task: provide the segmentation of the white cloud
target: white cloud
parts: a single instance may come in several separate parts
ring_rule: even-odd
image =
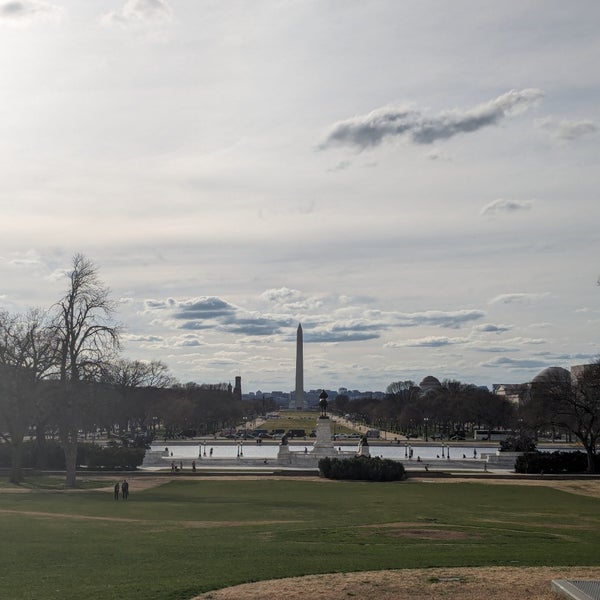
[[[474,330],[479,332],[486,333],[503,333],[508,331],[513,328],[509,325],[497,325],[490,323],[485,323],[487,324],[482,324],[475,327]]]
[[[453,345],[464,344],[469,340],[466,338],[451,338],[440,336],[428,336],[422,338],[410,339],[398,342],[390,342],[385,344],[384,347],[398,348],[399,347],[418,347],[435,348]]]
[[[522,359],[506,357],[498,357],[498,358],[481,363],[482,367],[499,368],[503,370],[541,370],[552,365],[547,361],[542,361],[534,359],[524,358]]]
[[[488,126],[497,125],[504,119],[518,114],[532,106],[543,96],[542,90],[532,89],[512,90],[486,103],[464,110],[447,110],[433,117],[425,117],[420,110],[408,106],[400,107],[389,106],[377,109],[365,115],[355,117],[341,121],[333,125],[320,148],[325,148],[336,145],[352,146],[361,150],[381,144],[386,138],[405,136],[415,144],[429,144],[439,140],[449,139],[459,134],[471,133]]]
[[[103,18],[103,22],[126,27],[133,26],[133,27],[154,25],[168,23],[172,18],[172,11],[169,5],[163,0],[127,0],[120,10],[107,13]]]
[[[398,313],[396,321],[397,325],[401,327],[413,327],[425,325],[438,326],[445,328],[458,328],[468,322],[482,318],[486,315],[482,310],[469,309],[452,311],[428,311],[412,313]]]
[[[486,216],[494,216],[500,213],[512,213],[529,210],[534,202],[527,200],[520,200],[522,201],[498,199],[487,204],[481,209],[480,214]]]
[[[489,300],[489,304],[529,304],[537,302],[549,296],[549,292],[531,292],[529,293],[508,293],[499,295]]]
[[[535,121],[536,125],[549,133],[553,137],[560,140],[568,141],[572,141],[584,136],[594,134],[599,131],[599,127],[594,121],[587,119],[576,120],[560,119],[552,117],[546,117]]]
[[[57,6],[41,0],[14,0],[0,3],[0,24],[5,24],[18,27],[25,27],[30,25],[36,21],[56,21],[61,19],[63,13],[62,9]]]
[[[122,339],[127,342],[162,342],[163,338],[161,336],[151,335],[140,335],[124,333],[122,335]]]

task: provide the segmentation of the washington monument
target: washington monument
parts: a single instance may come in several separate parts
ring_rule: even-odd
[[[297,331],[296,358],[296,367],[295,390],[290,402],[290,408],[293,409],[301,410],[305,408],[303,381],[303,333],[301,324],[299,324]]]

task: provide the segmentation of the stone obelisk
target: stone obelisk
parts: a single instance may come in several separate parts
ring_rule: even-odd
[[[297,331],[296,363],[295,391],[294,395],[293,408],[300,410],[305,408],[304,398],[303,369],[303,333],[301,324],[299,324]]]

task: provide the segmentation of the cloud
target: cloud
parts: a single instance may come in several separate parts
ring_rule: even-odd
[[[550,134],[553,138],[566,141],[571,141],[579,138],[583,136],[597,133],[599,129],[598,125],[593,121],[584,119],[580,120],[562,120],[551,117],[535,120],[536,125]]]
[[[519,201],[511,200],[497,199],[487,204],[481,209],[480,214],[483,215],[493,216],[499,213],[513,213],[518,211],[529,210],[532,205],[532,201],[526,200]]]
[[[429,160],[436,161],[448,161],[451,159],[446,154],[439,149],[438,148],[434,148],[425,155]]]
[[[308,317],[302,321],[305,343],[316,343],[325,342],[330,343],[360,341],[378,339],[382,331],[388,328],[389,324],[381,319],[371,319],[363,314],[359,317],[346,317],[340,319],[340,315],[344,315],[348,312],[344,308],[331,315],[317,315],[313,317]]]
[[[304,294],[298,290],[292,289],[285,287],[273,288],[265,290],[261,295],[261,298],[273,303],[281,305],[283,304],[294,303],[305,298]]]
[[[59,20],[62,15],[62,9],[45,1],[39,0],[14,0],[0,3],[0,24],[4,23],[12,26],[25,27],[38,20]]]
[[[478,346],[477,350],[481,352],[492,353],[500,353],[515,352],[519,350],[516,348],[512,348],[504,346],[490,346],[486,347]]]
[[[378,339],[381,335],[376,331],[365,331],[350,329],[339,329],[316,330],[309,330],[303,337],[305,343],[328,343],[347,342],[364,341],[374,339]]]
[[[14,266],[29,266],[42,265],[43,263],[40,253],[36,250],[31,249],[24,252],[14,252],[9,256],[0,256],[0,263],[5,263]]]
[[[543,292],[541,293],[511,293],[498,295],[490,300],[488,304],[513,304],[517,303],[522,304],[530,304],[548,296],[548,292]]]
[[[101,20],[106,23],[126,27],[132,27],[146,26],[166,23],[172,19],[172,10],[164,0],[127,0],[120,10],[108,12]]]
[[[397,316],[397,324],[401,327],[414,327],[424,325],[428,325],[437,326],[445,328],[459,328],[467,322],[485,317],[485,312],[478,310],[459,310],[457,311],[429,311],[414,313],[399,313]]]
[[[168,321],[174,328],[194,331],[211,329],[240,335],[257,336],[271,335],[281,333],[283,327],[289,327],[293,321],[288,318],[275,317],[247,312],[217,297],[212,296],[208,297],[193,298],[180,301],[170,298],[163,300],[145,300],[146,312],[166,312],[162,322]]]
[[[180,337],[175,340],[172,344],[172,346],[177,347],[181,347],[185,348],[190,347],[198,347],[206,344],[198,337],[192,334],[188,334]]]
[[[498,367],[511,370],[522,369],[540,369],[540,370],[549,366],[548,362],[531,359],[515,359],[507,357],[501,357],[482,363],[482,366],[487,367]]]
[[[335,166],[329,169],[330,172],[333,172],[346,170],[351,167],[351,162],[346,160],[343,160],[338,162]]]
[[[504,119],[526,110],[537,102],[544,94],[538,89],[525,89],[523,90],[512,90],[486,103],[464,110],[448,110],[430,118],[423,115],[419,110],[408,107],[398,107],[390,106],[379,108],[367,114],[344,120],[333,125],[320,147],[322,149],[337,145],[354,147],[360,150],[380,145],[384,139],[391,137],[406,137],[415,144],[428,144],[453,137],[458,134],[475,132],[484,127],[496,125]]]
[[[355,304],[356,298],[343,296],[308,297],[298,290],[282,287],[269,289],[260,295],[260,299],[276,306],[275,312],[263,312],[236,306],[218,297],[212,296],[184,299],[146,300],[144,314],[152,316],[152,326],[190,332],[209,332],[254,338],[273,336],[290,340],[295,339],[297,323],[302,322],[305,343],[331,343],[354,342],[380,339],[383,332],[398,328],[425,326],[457,329],[466,323],[485,317],[485,312],[477,310],[438,311],[426,311],[415,313],[384,312],[370,309],[366,310]],[[417,341],[413,345],[434,347],[465,342],[458,339],[444,339],[440,337]]]
[[[221,325],[222,330],[232,333],[250,336],[267,336],[282,333],[282,328],[287,327],[291,325],[291,321],[287,319],[281,320],[277,320],[272,318],[260,316],[241,317],[237,315]]]
[[[122,337],[124,341],[138,342],[162,342],[163,340],[162,336],[150,335],[123,334],[122,333]]]
[[[177,303],[176,310],[172,316],[175,319],[187,320],[198,319],[210,319],[226,317],[230,317],[235,314],[236,308],[217,297],[202,297]]]
[[[322,306],[325,301],[324,297],[314,296],[307,296],[299,290],[292,289],[285,287],[275,288],[265,290],[261,295],[260,298],[276,306],[278,310],[291,311],[310,311],[318,309]],[[342,297],[336,297],[336,301],[340,301]]]
[[[384,347],[421,347],[434,348],[460,344],[465,344],[468,340],[465,338],[453,338],[434,336],[430,336],[422,338],[411,339],[400,342],[390,342],[384,345]]]
[[[482,324],[475,327],[474,329],[479,332],[488,333],[501,333],[509,331],[511,328],[511,326],[505,325],[496,325],[489,323],[485,323],[487,324]]]

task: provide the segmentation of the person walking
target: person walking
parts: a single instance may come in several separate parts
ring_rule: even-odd
[[[119,498],[120,486],[118,481],[114,486],[114,500],[118,500]]]
[[[121,483],[122,496],[123,500],[127,500],[128,499],[129,491],[129,485],[127,481],[128,480],[123,480],[122,485]]]

